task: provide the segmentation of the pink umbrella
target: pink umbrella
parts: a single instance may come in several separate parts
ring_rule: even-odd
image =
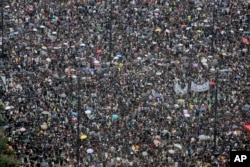
[[[156,144],[154,145],[158,147],[161,143],[159,140],[154,140],[153,143]]]
[[[182,30],[184,27],[185,29],[187,25],[186,24],[182,24],[181,26]]]
[[[101,51],[103,50],[99,49],[95,52],[99,54],[103,52]]]
[[[94,66],[98,67],[100,64],[100,62],[96,60],[94,62]]]
[[[20,128],[21,133],[22,132],[26,131],[26,128],[22,127],[23,128]]]
[[[242,39],[242,43],[245,44],[249,44],[249,42],[247,38],[243,37]]]
[[[77,120],[77,118],[75,117],[73,117],[71,118],[72,122],[76,122]]]
[[[158,135],[156,135],[155,138],[155,140],[161,140],[161,137]]]

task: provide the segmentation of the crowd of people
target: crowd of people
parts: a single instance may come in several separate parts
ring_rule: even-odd
[[[246,0],[143,0],[106,0],[14,0],[1,2],[2,31],[1,46],[1,98],[6,110],[1,113],[4,120],[3,127],[11,149],[15,151],[23,167],[91,166],[96,167],[130,167],[163,167],[167,166],[184,167],[226,167],[230,161],[230,150],[249,150],[249,136],[243,127],[250,119],[249,93],[250,41],[250,3]]]

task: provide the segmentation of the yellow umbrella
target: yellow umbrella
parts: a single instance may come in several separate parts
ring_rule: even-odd
[[[198,30],[195,32],[200,33],[202,32],[202,30]]]
[[[221,54],[222,56],[226,56],[227,55],[226,52],[222,52]]]
[[[119,63],[118,68],[121,68],[119,69],[123,68],[124,64],[123,66],[123,63]]]
[[[80,137],[81,140],[83,140],[87,139],[87,135],[82,134]]]
[[[183,104],[184,103],[184,99],[178,99],[178,104]]]
[[[194,107],[194,105],[190,103],[189,104],[189,109],[191,109],[191,111]]]
[[[161,28],[157,27],[155,30],[155,32],[161,32],[163,30]]]

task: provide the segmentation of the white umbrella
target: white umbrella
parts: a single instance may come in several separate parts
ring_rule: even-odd
[[[181,149],[182,149],[182,146],[179,144],[174,144],[174,147]]]
[[[162,72],[158,71],[159,72],[156,72],[157,77],[158,76],[162,75]]]
[[[147,156],[149,154],[145,151],[143,151],[142,154],[142,156]]]
[[[167,151],[171,154],[174,154],[175,152],[175,151],[171,149]]]
[[[33,31],[36,32],[38,30],[35,28],[33,28]]]
[[[49,64],[51,61],[51,59],[50,58],[46,58],[46,60]]]
[[[51,116],[51,113],[47,111],[43,111],[42,114]]]
[[[85,113],[87,115],[91,114],[91,110],[86,110]]]
[[[206,140],[210,139],[210,137],[206,135],[200,135],[197,137],[201,140]]]
[[[87,153],[90,154],[91,154],[95,151],[91,148],[89,148],[88,150],[87,148]]]
[[[78,77],[75,75],[71,75],[72,78],[75,79]]]
[[[64,93],[63,93],[59,96],[61,97],[65,97],[68,96]]]
[[[14,108],[14,106],[7,106],[6,105],[5,110],[10,110]]]

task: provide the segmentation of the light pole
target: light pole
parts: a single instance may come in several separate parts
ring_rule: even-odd
[[[112,38],[112,19],[113,5],[112,0],[110,0],[110,11],[109,22],[109,26],[110,30],[109,35],[110,40],[109,41],[109,48],[110,52],[108,57],[108,61],[111,61],[113,54]]]
[[[2,10],[1,13],[2,11],[1,23],[2,27],[0,28],[2,28],[2,32],[1,37],[2,35],[1,39],[2,37],[2,43],[1,47],[2,53],[1,52],[2,56],[1,56],[3,59],[4,55],[4,47],[3,43],[4,43],[3,39],[4,35],[4,0],[1,1],[1,6]]]
[[[215,80],[215,98],[213,110],[214,110],[214,129],[213,134],[214,132],[213,136],[214,134],[213,143],[214,151],[216,151],[216,147],[217,147],[216,143],[217,133],[217,124],[216,126],[217,120],[217,115],[218,99],[217,95],[218,91],[218,70],[213,68],[211,68],[210,72],[214,72],[216,73]],[[211,47],[211,54],[215,54],[214,50],[214,46],[215,30],[215,3],[213,3],[212,10],[212,32],[211,36],[212,34]]]
[[[213,141],[213,145],[215,152],[217,148],[217,125],[218,113],[218,109],[217,111],[218,107],[218,77],[219,71],[213,68],[209,71],[214,72],[215,72],[215,78],[214,93],[215,93],[214,96],[215,97],[213,106],[214,114],[214,118],[213,137],[214,135]]]

